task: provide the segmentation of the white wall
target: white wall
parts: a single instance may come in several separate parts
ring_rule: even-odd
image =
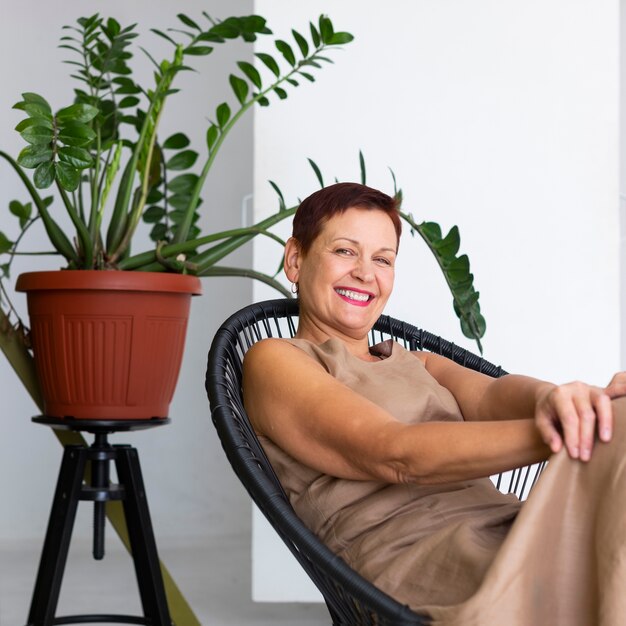
[[[206,356],[213,333],[234,307],[242,306],[251,301],[251,283],[247,280],[205,279],[203,283],[205,294],[193,302],[187,349],[178,388],[171,410],[172,423],[164,428],[113,437],[113,442],[131,443],[139,449],[158,544],[204,541],[208,535],[236,534],[246,537],[249,532],[249,502],[225,460],[210,420],[204,385]],[[182,11],[199,19],[203,9],[219,17],[252,13],[252,0],[211,1],[187,0],[177,3],[111,0],[105,4],[91,0],[58,0],[51,2],[22,1],[3,8],[0,26],[2,88],[0,92],[0,148],[17,155],[22,141],[13,128],[23,115],[10,109],[24,91],[36,91],[47,97],[55,109],[71,103],[73,83],[68,80],[69,67],[60,63],[68,54],[56,48],[62,26],[97,11],[114,16],[125,25],[136,21],[140,22],[143,46],[156,51],[155,56],[169,54],[169,48],[148,31],[149,27],[165,28],[179,25],[174,15]],[[0,549],[19,542],[40,543],[43,538],[62,451],[53,434],[46,428],[31,424],[30,417],[37,412],[4,359],[0,355],[0,398],[3,409],[0,445],[0,474],[2,478],[2,504],[0,518]],[[227,98],[233,103],[226,73],[215,68],[233,68],[236,60],[251,59],[252,47],[232,43],[197,63],[207,69],[200,74],[187,73],[181,76],[184,91],[170,100],[164,114],[163,135],[182,129],[189,135],[201,153],[208,117],[212,117],[217,104]],[[208,183],[205,198],[203,223],[205,231],[237,227],[240,223],[242,199],[252,191],[252,116],[242,121],[225,146]],[[26,199],[15,177],[2,160],[0,167],[0,185],[4,205],[0,214],[0,229],[12,233],[14,220],[6,207],[12,198]],[[82,504],[75,529],[74,538],[89,537],[91,507]],[[232,259],[233,265],[250,265],[250,250]],[[15,271],[15,278],[21,269],[42,267],[39,261],[21,264]],[[139,50],[135,61],[148,72],[152,70]],[[22,294],[15,301],[24,310]]]
[[[358,149],[362,148],[368,164],[368,183],[392,191],[387,165],[393,168],[405,196],[404,208],[421,220],[435,220],[446,229],[459,224],[463,252],[469,254],[487,325],[484,355],[508,369],[563,382],[579,377],[601,385],[619,365],[618,86],[618,3],[614,0],[596,2],[483,0],[433,0],[377,2],[373,0],[295,3],[284,0],[257,0],[255,5],[287,39],[291,27],[304,30],[309,19],[327,11],[338,30],[351,30],[357,40],[332,56],[337,63],[321,73],[316,87],[292,90],[290,108],[259,110],[255,120],[255,201],[259,218],[273,198],[267,179],[276,180],[292,203],[318,187],[305,157],[315,159],[329,180],[358,180]],[[473,345],[461,335],[442,279],[423,243],[403,237],[395,295],[386,312],[415,323],[466,346]],[[256,560],[254,572],[257,598],[301,597],[299,590],[290,594],[291,570],[277,581],[268,570],[281,571],[274,560]],[[268,269],[269,242],[255,242],[255,264]],[[274,296],[262,286],[254,286],[255,300]],[[262,543],[257,550],[278,551]]]

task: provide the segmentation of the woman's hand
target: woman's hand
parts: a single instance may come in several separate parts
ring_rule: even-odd
[[[571,458],[586,461],[590,460],[596,431],[601,441],[607,442],[611,439],[613,427],[613,415],[611,399],[626,395],[626,371],[615,374],[607,387],[601,388],[577,382],[557,386],[548,385],[539,391],[534,420],[542,437],[553,453],[558,452],[564,444]]]

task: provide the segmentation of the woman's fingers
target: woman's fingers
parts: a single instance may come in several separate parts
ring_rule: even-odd
[[[557,452],[564,443],[570,458],[588,461],[592,453],[596,431],[601,441],[609,441],[612,435],[613,419],[611,399],[607,391],[576,382],[556,387],[537,405],[536,424],[544,440],[550,447],[553,452]],[[622,384],[620,380],[615,383]]]
[[[611,401],[611,397],[604,392],[598,390],[594,403],[597,419],[597,425],[599,437],[601,441],[606,442],[610,441],[613,431],[613,411]]]
[[[542,410],[539,410],[536,417],[536,425],[544,442],[550,447],[551,452],[555,454],[560,451],[563,444],[563,441],[561,435],[557,429],[552,415]]]
[[[566,385],[562,385],[555,388],[550,395],[552,414],[554,423],[561,426],[563,441],[570,457],[574,459],[578,459],[580,454],[580,430],[581,420],[574,402],[573,384],[571,383]]]
[[[573,402],[576,409],[579,424],[578,443],[578,457],[583,461],[587,461],[590,459],[593,446],[596,423],[596,413],[592,404],[590,395],[585,393],[581,393],[574,396]]]

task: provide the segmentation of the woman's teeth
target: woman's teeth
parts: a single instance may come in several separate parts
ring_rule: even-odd
[[[335,289],[338,294],[353,300],[364,302],[370,299],[370,296],[367,294],[345,289]]]

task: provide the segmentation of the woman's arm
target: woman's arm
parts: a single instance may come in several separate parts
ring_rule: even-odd
[[[414,353],[424,362],[429,373],[453,393],[466,420],[534,419],[543,439],[553,452],[558,452],[564,443],[571,457],[585,461],[591,456],[596,428],[602,441],[609,441],[612,433],[613,419],[610,399],[624,394],[626,387],[623,374],[617,374],[605,389],[578,382],[556,385],[525,376],[509,375],[494,379],[461,366],[446,358],[435,354]]]
[[[484,476],[545,459],[550,453],[531,419],[448,423],[441,422],[408,425],[400,422],[380,407],[348,388],[330,375],[308,355],[287,342],[271,339],[259,342],[250,349],[244,360],[244,404],[257,432],[266,436],[292,456],[306,465],[331,475],[352,479],[372,479],[390,482],[440,483]]]

